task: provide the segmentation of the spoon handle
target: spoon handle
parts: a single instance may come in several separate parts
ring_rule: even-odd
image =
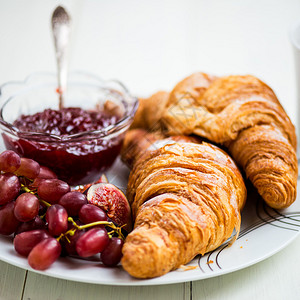
[[[70,29],[70,18],[66,11],[63,7],[59,6],[53,12],[51,23],[52,25],[52,31],[54,39],[54,43],[56,56],[57,66],[58,82],[59,104],[59,109],[63,108],[64,104],[64,93],[66,89],[67,83],[67,77],[68,57],[67,53],[69,41]]]

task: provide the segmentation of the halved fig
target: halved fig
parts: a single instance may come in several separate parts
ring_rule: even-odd
[[[101,183],[108,183],[108,180],[105,174],[102,174],[100,178],[96,181],[95,182],[83,185],[79,185],[73,188],[72,191],[77,191],[83,193],[87,194],[86,193],[89,187],[90,187],[94,184]]]
[[[109,183],[97,183],[99,184],[94,184],[88,189],[87,194],[87,198],[89,203],[97,206],[103,209],[111,220],[116,223],[117,226],[124,226],[123,228],[128,232],[130,232],[132,228],[131,210],[130,205],[126,197],[122,191],[114,185]]]

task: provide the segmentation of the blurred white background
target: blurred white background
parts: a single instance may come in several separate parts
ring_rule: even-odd
[[[273,88],[294,123],[296,122],[296,103],[295,74],[292,47],[289,41],[288,31],[291,26],[300,16],[300,0],[228,0],[224,1],[220,0],[155,0],[149,1],[125,0],[76,0],[70,1],[40,0],[0,0],[0,83],[15,79],[19,80],[36,71],[57,71],[50,25],[51,14],[57,5],[63,5],[72,16],[73,26],[70,54],[70,70],[83,69],[94,73],[106,79],[118,78],[136,95],[148,95],[160,89],[170,90],[178,81],[195,71],[201,71],[217,75],[234,74],[251,74],[260,78]]]

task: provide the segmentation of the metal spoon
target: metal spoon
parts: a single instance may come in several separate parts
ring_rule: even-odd
[[[57,63],[58,86],[59,100],[59,109],[63,108],[64,104],[64,93],[66,89],[67,83],[67,77],[68,57],[67,53],[69,41],[70,29],[70,18],[66,11],[63,7],[59,6],[53,12],[51,23],[52,25],[52,31],[54,39],[55,50]]]

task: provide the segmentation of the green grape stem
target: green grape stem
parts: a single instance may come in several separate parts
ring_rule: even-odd
[[[21,185],[21,189],[25,192],[26,192],[30,193],[35,194],[35,191],[32,190],[27,187],[26,185],[22,184]]]
[[[108,233],[111,238],[114,232],[116,232],[121,239],[125,240],[125,238],[121,231],[121,228],[124,226],[118,227],[112,222],[104,221],[98,221],[83,225],[79,225],[74,221],[72,217],[68,217],[68,221],[72,223],[76,229],[82,230],[88,228],[99,225],[105,225],[113,229],[112,231]]]
[[[44,204],[45,206],[50,207],[51,205],[51,204],[40,198],[37,193],[37,189],[33,189],[27,188],[29,187],[23,184],[21,184],[21,187],[22,191],[33,194],[34,195],[38,198],[40,202]]]
[[[47,202],[46,201],[39,198],[39,201],[46,206],[49,207],[51,206],[51,204]]]

